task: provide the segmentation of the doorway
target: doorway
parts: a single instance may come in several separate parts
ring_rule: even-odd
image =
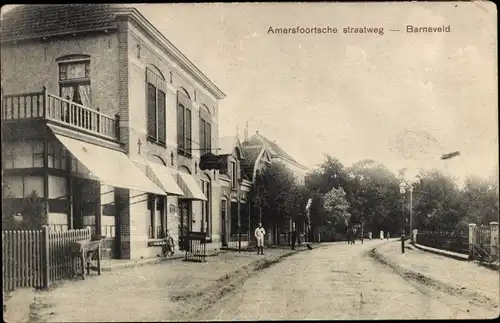
[[[186,246],[185,237],[187,236],[188,232],[192,230],[192,205],[191,200],[179,199],[179,238],[179,246],[180,250],[186,250]]]
[[[225,200],[221,200],[221,242],[222,246],[226,247],[228,246],[226,230],[226,225],[227,201]]]

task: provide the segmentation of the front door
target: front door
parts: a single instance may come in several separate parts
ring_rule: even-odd
[[[191,204],[190,200],[183,199],[179,199],[179,213],[180,217],[179,230],[179,246],[180,250],[185,250],[185,239],[184,239],[192,228],[192,221]]]

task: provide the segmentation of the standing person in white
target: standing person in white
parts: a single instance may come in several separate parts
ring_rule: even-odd
[[[259,223],[259,225],[256,229],[254,233],[255,236],[257,240],[257,254],[259,254],[263,255],[264,237],[266,233],[264,228],[262,227],[262,223]]]

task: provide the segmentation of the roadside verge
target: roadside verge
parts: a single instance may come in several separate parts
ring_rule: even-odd
[[[407,249],[405,255],[399,252],[399,245],[390,243],[371,249],[368,253],[372,258],[381,263],[388,266],[405,279],[409,281],[413,281],[444,292],[448,294],[464,296],[472,300],[479,305],[484,306],[498,308],[499,304],[498,293],[498,284],[499,276],[492,273],[487,269],[468,263],[445,257],[435,258],[437,257],[424,251]],[[461,267],[457,269],[458,265],[467,266],[467,270]],[[483,277],[482,281],[478,281],[487,273],[489,277]],[[460,278],[452,277],[457,274]],[[486,289],[488,283],[491,287]]]

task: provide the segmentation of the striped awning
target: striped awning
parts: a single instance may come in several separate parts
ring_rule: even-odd
[[[183,172],[178,172],[178,183],[184,194],[183,196],[179,196],[180,199],[187,199],[194,200],[207,201],[206,197],[196,182],[195,178],[191,175]]]
[[[177,195],[181,196],[184,195],[184,191],[179,187],[175,180],[170,173],[167,167],[159,164],[148,162],[148,166],[154,175],[165,192],[171,195]]]

